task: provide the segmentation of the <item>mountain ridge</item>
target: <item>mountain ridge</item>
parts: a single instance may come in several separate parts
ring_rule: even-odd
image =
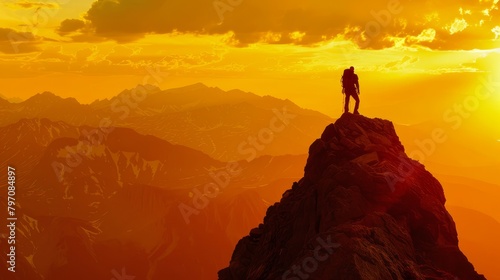
[[[114,276],[109,272],[126,264],[128,271],[144,280],[148,274],[160,279],[174,275],[183,275],[189,279],[209,280],[223,263],[223,258],[194,254],[197,250],[218,251],[221,255],[229,256],[231,248],[245,230],[260,219],[268,205],[265,201],[275,201],[274,185],[278,182],[293,182],[302,171],[305,156],[261,156],[250,162],[243,160],[237,163],[241,169],[241,174],[227,177],[227,163],[210,158],[208,154],[149,135],[143,135],[129,128],[117,128],[103,133],[102,128],[89,126],[73,126],[62,121],[55,122],[48,119],[25,119],[0,128],[2,143],[7,146],[0,151],[4,168],[8,164],[16,167],[18,190],[16,201],[19,231],[17,237],[21,245],[17,252],[23,271],[15,275],[17,280],[66,279],[109,279]],[[193,193],[203,193],[208,184],[226,188],[201,207],[194,202]],[[187,223],[178,207],[183,203],[199,212],[190,216]],[[70,168],[60,179],[54,171],[54,162]],[[204,263],[199,268],[193,269],[175,265],[178,261]],[[6,244],[8,235],[0,235],[0,243]],[[2,279],[11,279],[5,271],[0,273]],[[95,135],[96,130],[104,134],[101,138]],[[92,231],[91,237],[84,233]],[[0,217],[6,219],[3,211]]]
[[[203,152],[218,160],[227,161],[236,161],[249,158],[242,150],[254,153],[258,156],[267,154],[272,155],[303,154],[309,143],[331,119],[327,116],[315,111],[302,108],[289,100],[284,100],[268,96],[261,96],[239,90],[226,91],[201,84],[163,91],[153,86],[140,86],[124,91],[110,99],[96,101],[91,104],[80,104],[74,99],[64,99],[48,92],[39,94],[21,103],[0,106],[0,127],[14,123],[24,118],[45,118],[55,121],[62,121],[74,126],[84,126],[99,127],[103,125],[131,128],[142,134],[153,135],[174,144],[180,144]],[[254,148],[251,143],[256,136],[260,138]],[[298,140],[292,142],[286,140],[294,134]],[[283,119],[289,115],[290,119]]]

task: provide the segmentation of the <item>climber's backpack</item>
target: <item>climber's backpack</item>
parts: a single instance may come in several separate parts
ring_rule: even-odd
[[[349,69],[345,69],[341,78],[341,81],[343,90],[345,90],[347,88],[353,88],[354,86],[355,81],[354,80],[354,72]]]

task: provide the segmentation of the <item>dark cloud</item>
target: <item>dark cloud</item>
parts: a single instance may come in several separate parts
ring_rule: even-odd
[[[87,13],[86,18],[90,23],[96,35],[119,41],[132,41],[151,33],[163,34],[168,33],[221,34],[232,32],[234,35],[233,42],[241,46],[259,42],[275,44],[292,44],[309,45],[339,36],[352,40],[362,48],[378,49],[393,46],[396,41],[403,39],[405,45],[417,44],[439,49],[459,49],[490,48],[498,44],[492,40],[495,36],[491,31],[497,24],[499,16],[498,5],[494,0],[471,1],[433,0],[424,1],[404,0],[342,1],[320,0],[301,1],[297,0],[279,1],[249,0],[186,0],[182,1],[150,0],[97,0]]]
[[[34,52],[39,50],[38,45],[41,42],[39,38],[36,38],[34,34],[30,32],[19,32],[9,28],[0,28],[0,52],[9,54]]]
[[[106,41],[106,38],[95,34],[94,28],[91,26],[90,22],[78,19],[67,19],[62,21],[57,31],[60,35],[69,37],[75,42],[92,42],[94,43]]]
[[[85,23],[83,20],[75,19],[67,19],[62,22],[61,22],[58,32],[62,34],[67,33],[78,31],[84,28],[85,27]]]
[[[175,31],[182,32],[207,33],[207,31],[217,24],[216,16],[211,1],[203,0],[174,1],[154,0],[147,0],[143,1],[135,0],[98,0],[92,6],[85,18],[90,21],[95,29],[96,34],[120,41],[128,41],[137,39],[142,37],[148,33],[170,33]]]

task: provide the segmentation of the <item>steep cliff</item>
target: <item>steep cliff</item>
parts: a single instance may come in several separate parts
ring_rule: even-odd
[[[239,241],[234,251],[229,267],[219,271],[219,280],[308,279],[454,279],[486,279],[477,272],[458,247],[458,239],[455,223],[445,207],[445,198],[442,186],[420,163],[408,158],[391,122],[379,119],[371,119],[361,116],[345,114],[336,123],[328,126],[320,138],[310,146],[304,177],[283,194],[282,200],[268,209],[264,222]]]

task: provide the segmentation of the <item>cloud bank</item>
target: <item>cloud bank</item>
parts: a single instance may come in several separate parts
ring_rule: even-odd
[[[182,1],[148,0],[97,0],[88,11],[85,18],[91,28],[93,35],[122,42],[134,41],[149,34],[187,33],[212,35],[217,34],[233,34],[232,42],[240,47],[256,43],[310,45],[337,38],[350,40],[358,44],[361,48],[380,49],[397,45],[418,45],[435,49],[486,49],[498,47],[500,30],[498,26],[499,15],[498,0],[455,1],[449,0],[429,0],[425,1],[401,0],[347,1],[313,0],[307,2],[295,0],[282,1],[246,0],[186,0]],[[69,28],[70,23],[77,24],[75,20],[63,22],[60,29],[65,30]]]

